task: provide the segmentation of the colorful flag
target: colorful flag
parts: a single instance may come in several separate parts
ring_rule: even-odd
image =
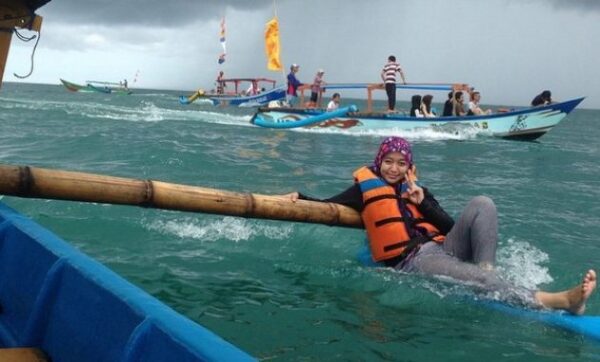
[[[282,70],[282,67],[280,59],[280,49],[279,30],[277,18],[274,18],[266,24],[265,35],[265,48],[267,59],[267,67],[269,70],[278,71]]]
[[[225,61],[226,50],[225,29],[225,18],[223,17],[221,21],[220,28],[220,42],[222,46],[223,50],[223,51],[219,57],[218,62],[220,64],[224,63]]]

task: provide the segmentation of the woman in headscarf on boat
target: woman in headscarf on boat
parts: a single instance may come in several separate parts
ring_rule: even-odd
[[[294,201],[301,199],[343,204],[360,212],[366,231],[372,257],[375,262],[405,272],[413,272],[427,275],[444,276],[474,285],[486,291],[497,292],[505,301],[537,307],[566,310],[574,314],[583,314],[586,302],[596,287],[596,273],[592,270],[587,271],[580,284],[568,290],[552,293],[515,286],[501,279],[494,269],[497,245],[498,227],[496,206],[490,198],[479,195],[470,201],[456,222],[445,212],[431,193],[416,181],[416,173],[411,146],[405,139],[398,137],[388,137],[382,142],[372,165],[362,167],[354,172],[354,184],[340,194],[324,200],[314,198],[295,192],[283,196]]]

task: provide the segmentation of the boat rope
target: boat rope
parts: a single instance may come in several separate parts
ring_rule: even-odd
[[[32,37],[27,37],[21,34],[15,29],[14,32],[19,39],[25,42],[28,42],[34,39],[37,39],[33,48],[31,55],[31,64],[29,73],[25,75],[19,75],[15,73],[13,73],[14,76],[20,79],[24,79],[29,77],[33,72],[34,68],[34,58],[38,43],[41,36],[41,31],[36,35],[30,36]]]

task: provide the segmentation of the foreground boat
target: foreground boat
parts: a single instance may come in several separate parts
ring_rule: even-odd
[[[405,131],[411,131],[423,129],[431,129],[454,132],[465,127],[474,129],[481,133],[503,138],[529,140],[537,139],[553,128],[568,114],[583,101],[583,97],[539,107],[532,107],[495,113],[487,115],[473,116],[422,118],[413,117],[400,113],[371,112],[370,97],[366,112],[360,111],[353,107],[343,108],[330,113],[320,109],[278,108],[259,108],[250,121],[254,125],[269,128],[336,128],[352,133],[361,133],[374,130]],[[415,89],[432,89],[424,85],[423,87],[411,87]],[[452,88],[442,87],[435,90],[447,90]]]
[[[0,202],[0,361],[158,361],[243,361],[255,359],[194,322],[181,315],[70,245],[36,223]],[[0,32],[0,86],[13,28],[26,27],[30,30],[40,31],[42,19],[34,11],[50,0],[5,0],[0,8],[0,24],[5,31]],[[89,87],[74,85],[65,81],[65,87],[77,92]],[[0,185],[7,179],[0,177]]]
[[[87,81],[85,85],[75,83],[65,80],[61,78],[60,80],[67,90],[74,92],[94,92],[110,94],[121,94],[128,95],[133,93],[130,89],[118,83],[111,82],[91,81]]]
[[[180,96],[179,100],[181,104],[189,104],[199,99],[206,99],[216,106],[258,106],[268,104],[269,102],[284,99],[286,94],[284,86],[275,87],[276,81],[264,78],[233,78],[220,81],[225,84],[231,84],[233,89],[231,93],[226,92],[222,94],[214,93],[206,93],[201,89],[189,96]],[[251,84],[248,91],[241,91],[239,86],[245,83]],[[262,84],[269,84],[271,89],[266,89]]]
[[[15,347],[37,347],[52,361],[193,361],[222,360],[241,361],[254,359],[206,329],[181,315],[125,280],[104,266],[80,252],[38,224],[0,203],[0,337],[0,348]]]

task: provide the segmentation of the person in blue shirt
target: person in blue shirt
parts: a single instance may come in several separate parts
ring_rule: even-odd
[[[297,93],[298,87],[304,85],[296,78],[296,74],[299,70],[299,65],[295,63],[290,66],[290,72],[287,76],[287,85],[286,100],[290,106],[294,106],[297,100]]]

